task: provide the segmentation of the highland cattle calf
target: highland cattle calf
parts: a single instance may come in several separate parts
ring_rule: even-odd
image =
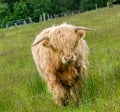
[[[46,29],[41,32],[36,38],[32,46],[32,54],[37,68],[39,73],[44,80],[46,81],[48,88],[49,91],[52,95],[54,100],[57,105],[64,106],[68,104],[70,98],[73,98],[77,104],[81,104],[81,101],[79,93],[81,89],[81,85],[83,81],[84,76],[86,72],[88,63],[87,59],[88,51],[89,50],[85,40],[84,39],[85,35],[85,31],[90,30],[89,28],[83,27],[78,27],[71,25],[65,24],[63,24],[59,26],[54,26]]]

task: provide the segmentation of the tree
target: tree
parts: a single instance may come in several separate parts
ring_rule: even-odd
[[[7,3],[9,8],[10,12],[13,12],[13,6],[15,2],[19,1],[21,0],[0,0],[1,3]]]
[[[115,2],[120,4],[120,0],[116,0]]]
[[[107,5],[107,1],[109,0],[96,0],[96,2],[98,5],[98,7],[105,7]]]
[[[32,14],[31,17],[32,17],[34,21],[38,21],[39,20],[39,16],[44,13],[49,14],[57,14],[63,12],[64,12],[64,8],[62,7],[61,7],[50,0],[33,0],[35,1],[31,0],[27,0],[27,4],[29,4],[30,8],[31,6],[30,10]],[[32,12],[31,10],[32,8]]]
[[[97,4],[98,7],[103,7],[107,5],[107,1],[109,0],[81,0],[80,5],[80,9],[85,10],[90,10],[95,8],[95,4]]]
[[[80,3],[80,9],[84,11],[85,10],[90,10],[95,8],[95,0],[82,0]]]
[[[29,16],[29,10],[27,5],[24,1],[20,0],[20,2],[16,2],[13,7],[13,10],[14,16],[16,19],[20,19],[25,18]]]
[[[52,0],[50,1],[56,5],[58,5],[58,6],[63,8],[65,13],[65,11],[69,11],[79,9],[80,0]]]
[[[5,24],[7,20],[5,19],[9,17],[10,13],[9,8],[7,3],[0,3],[0,27],[3,27]]]

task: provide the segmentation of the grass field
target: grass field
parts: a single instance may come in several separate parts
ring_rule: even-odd
[[[80,14],[71,16],[47,21],[31,25],[27,25],[8,29],[1,29],[0,32],[0,112],[120,112],[120,6],[116,6],[112,8],[104,8],[87,12]],[[56,106],[51,98],[51,96],[48,92],[46,88],[46,84],[39,76],[32,58],[31,51],[31,46],[36,36],[41,30],[54,24],[60,24],[64,22],[68,22],[74,25],[78,25],[89,27],[93,29],[91,32],[87,32],[86,40],[90,49],[89,60],[90,63],[83,89],[83,102],[80,107],[76,107],[72,101],[71,101],[69,106],[65,107],[60,107]]]

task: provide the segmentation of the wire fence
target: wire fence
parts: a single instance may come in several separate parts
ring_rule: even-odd
[[[40,22],[52,19],[59,18],[67,16],[72,16],[70,15],[78,14],[84,12],[83,10],[74,10],[74,11],[62,13],[56,14],[51,15],[49,14],[44,13],[39,16],[39,18],[38,22]],[[36,22],[33,22],[31,17],[29,17],[29,18],[17,20],[11,21],[6,23],[6,28],[9,28],[15,26],[20,26],[21,25],[32,24]],[[107,2],[107,7],[109,8],[113,7],[113,4],[111,2]],[[96,3],[95,5],[95,9],[97,10],[98,9],[98,5]]]
[[[10,28],[10,27],[23,25],[27,24],[31,24],[34,23],[30,17],[27,19],[23,19],[11,21],[6,23],[6,28]]]

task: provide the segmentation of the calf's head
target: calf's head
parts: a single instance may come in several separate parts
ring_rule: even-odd
[[[90,30],[89,28],[83,27],[77,27],[65,24],[64,24],[60,26],[57,26],[53,27],[48,29],[50,30],[46,30],[42,33],[42,37],[31,46],[35,46],[35,45],[40,43],[41,42],[46,46],[50,48],[55,52],[59,54],[60,57],[63,64],[67,64],[75,62],[77,57],[76,58],[75,51],[75,50],[78,45],[78,40],[79,42],[81,38],[82,39],[85,35],[85,30]]]

